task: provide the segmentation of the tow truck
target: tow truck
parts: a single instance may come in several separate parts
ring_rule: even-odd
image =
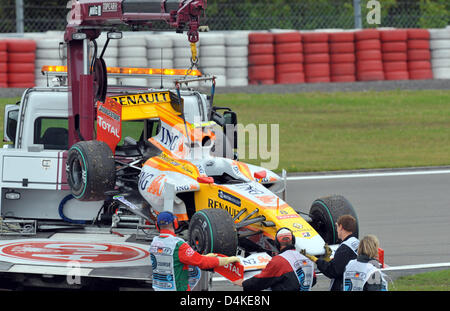
[[[67,67],[44,67],[43,71],[58,85],[26,89],[18,105],[5,106],[4,138],[10,142],[0,152],[1,221],[0,226],[0,274],[11,288],[34,286],[81,288],[151,288],[151,264],[148,251],[149,242],[157,233],[155,226],[156,215],[162,211],[172,211],[178,218],[181,227],[176,231],[198,252],[242,256],[243,265],[226,267],[221,273],[236,278],[263,268],[276,248],[273,241],[276,231],[282,227],[290,228],[296,236],[296,247],[318,256],[324,255],[324,244],[334,245],[338,242],[335,225],[337,218],[344,214],[356,214],[350,202],[341,196],[331,196],[317,199],[306,214],[286,204],[286,174],[279,175],[267,169],[239,161],[236,151],[237,146],[236,133],[237,116],[230,108],[214,107],[215,77],[204,77],[196,68],[195,44],[198,40],[199,18],[206,8],[206,0],[169,1],[119,0],[100,1],[86,0],[73,0],[64,38],[67,46]],[[192,67],[186,70],[108,67],[102,57],[110,40],[121,39],[117,26],[125,24],[135,29],[149,25],[153,20],[165,20],[180,33],[188,26],[187,36],[193,52]],[[120,76],[134,74],[147,77],[175,75],[174,86],[167,88],[150,88],[130,86],[108,86],[107,77]],[[210,274],[191,268],[191,289],[208,289]],[[209,95],[182,86],[197,81],[211,81],[211,91]],[[96,40],[102,31],[107,31],[107,40],[103,50],[97,51]]]

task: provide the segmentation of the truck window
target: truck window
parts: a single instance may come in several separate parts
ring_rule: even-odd
[[[143,120],[127,121],[122,122],[122,138],[118,145],[123,145],[124,138],[128,136],[133,138],[134,140],[138,141],[142,139],[147,139],[154,136],[158,133],[160,121],[157,119],[151,119],[147,120]],[[146,128],[145,136],[147,137],[142,137],[144,134],[144,128]]]
[[[59,150],[68,150],[68,118],[60,118],[40,117],[35,120],[34,127],[34,144],[40,144],[44,145],[44,149]]]

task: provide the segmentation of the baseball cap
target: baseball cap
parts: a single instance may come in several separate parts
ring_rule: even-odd
[[[162,226],[166,225],[171,224],[174,222],[175,218],[173,214],[169,212],[165,211],[166,212],[161,212],[157,217],[157,222],[158,226]]]

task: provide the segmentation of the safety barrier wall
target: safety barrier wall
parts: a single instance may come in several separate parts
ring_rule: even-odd
[[[206,74],[214,74],[217,78],[217,86],[245,86],[249,84],[282,84],[397,80],[450,79],[450,27],[440,29],[384,29],[312,31],[278,30],[255,32],[243,31],[202,33],[197,44],[198,67]],[[60,31],[36,34],[27,34],[22,38],[0,38],[0,87],[27,87],[47,85],[47,80],[39,69],[44,65],[65,65],[67,56]],[[167,68],[190,68],[191,49],[185,34],[165,33],[131,33],[125,32],[122,40],[111,40],[104,56],[107,66]],[[155,87],[159,87],[162,81],[165,86],[167,81],[159,79],[151,80],[140,77],[125,77],[123,78],[109,78],[109,82]],[[99,54],[106,41],[104,34],[97,41]]]

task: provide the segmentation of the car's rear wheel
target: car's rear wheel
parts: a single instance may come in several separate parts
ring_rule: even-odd
[[[190,220],[189,229],[189,243],[194,250],[202,254],[213,253],[218,253],[228,256],[232,256],[236,255],[238,243],[237,232],[232,218],[225,210],[219,209],[204,209],[195,213]]]
[[[351,203],[344,197],[340,195],[333,195],[331,196],[323,197],[315,200],[312,204],[309,214],[312,220],[311,224],[314,228],[324,240],[327,244],[335,244],[339,242],[336,225],[335,225],[339,217],[343,215],[352,215],[356,220],[356,230],[355,235],[358,236],[359,232],[359,227],[357,215]]]

